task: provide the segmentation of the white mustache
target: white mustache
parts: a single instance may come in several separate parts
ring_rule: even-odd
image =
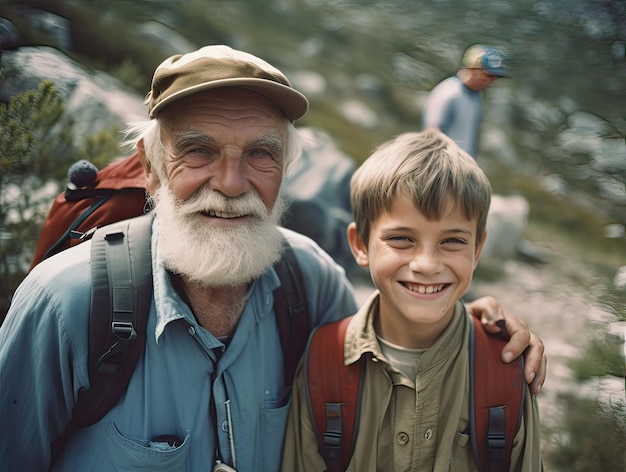
[[[185,201],[176,200],[176,209],[183,215],[188,215],[200,212],[223,217],[231,217],[250,216],[264,219],[268,217],[268,210],[260,196],[254,192],[249,192],[235,198],[227,197],[220,193],[210,189],[202,189],[195,192]]]
[[[207,187],[194,193],[184,201],[176,199],[168,187],[163,185],[155,194],[157,217],[157,253],[169,270],[186,276],[192,283],[204,286],[238,285],[249,282],[257,278],[281,256],[282,238],[277,225],[283,204],[279,195],[272,211],[268,210],[259,194],[254,190],[236,198],[229,198]],[[219,216],[225,218],[234,217],[238,214],[249,215],[237,224],[229,225],[199,224],[199,214]]]

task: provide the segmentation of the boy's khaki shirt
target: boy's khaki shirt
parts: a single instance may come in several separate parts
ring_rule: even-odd
[[[346,339],[346,363],[355,362],[363,353],[372,353],[372,360],[366,364],[366,368],[357,441],[347,472],[402,471],[477,471],[469,436],[461,432],[467,431],[469,414],[469,389],[468,366],[469,319],[461,302],[457,303],[452,321],[437,342],[417,359],[417,390],[412,381],[389,365],[380,350],[373,327],[373,320],[378,312],[378,292],[359,311],[349,324]],[[302,366],[300,366],[294,384],[294,390],[286,435],[282,468],[283,472],[302,472],[325,471],[325,465],[318,451],[317,442],[304,391]],[[523,422],[514,442],[511,471],[536,472],[541,471],[539,418],[535,397],[527,390]]]

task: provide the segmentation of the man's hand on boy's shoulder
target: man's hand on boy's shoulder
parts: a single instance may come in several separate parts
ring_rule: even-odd
[[[523,320],[507,314],[502,306],[494,297],[486,296],[475,300],[467,304],[467,309],[473,316],[480,317],[485,330],[490,333],[502,333],[510,340],[503,349],[502,356],[503,361],[507,363],[517,358],[521,355],[525,354],[525,365],[524,372],[525,378],[530,387],[531,393],[539,394],[545,381],[547,370],[547,359],[543,342],[539,337],[530,331]]]

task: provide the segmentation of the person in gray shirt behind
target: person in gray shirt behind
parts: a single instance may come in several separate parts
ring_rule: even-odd
[[[428,97],[423,110],[423,129],[434,127],[439,129],[452,139],[475,159],[479,156],[480,131],[483,115],[483,90],[492,85],[496,79],[508,76],[503,55],[492,46],[480,45],[473,45],[466,50],[462,59],[462,67],[455,75],[444,80],[434,87]]]

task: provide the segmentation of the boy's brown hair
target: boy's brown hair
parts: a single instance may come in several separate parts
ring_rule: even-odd
[[[360,238],[367,244],[369,240],[370,225],[383,210],[390,211],[397,196],[402,194],[412,199],[416,207],[430,220],[439,220],[443,215],[449,196],[453,199],[457,206],[468,220],[477,218],[477,244],[481,242],[484,233],[491,199],[491,187],[489,181],[474,159],[443,133],[435,129],[428,129],[421,132],[404,133],[377,147],[352,176],[350,196],[354,218]]]

